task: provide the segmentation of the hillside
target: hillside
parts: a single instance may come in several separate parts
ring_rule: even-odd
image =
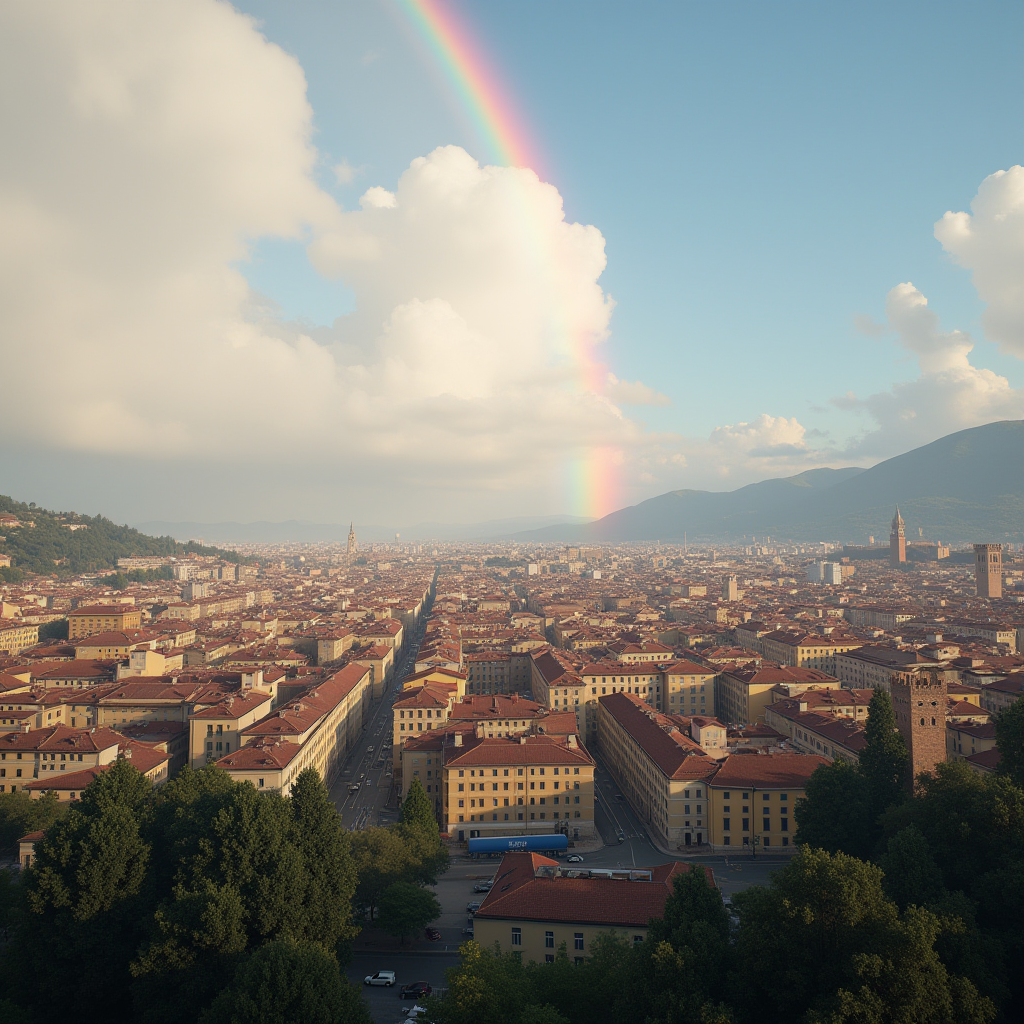
[[[898,504],[907,523],[909,539],[916,539],[919,528],[924,537],[956,543],[979,539],[1024,541],[1024,421],[1003,421],[961,431],[867,469],[818,469],[787,478],[763,481],[729,492],[682,490],[665,493],[581,527],[556,527],[517,534],[515,539],[538,542],[681,540],[685,531],[689,540],[724,540],[766,535],[795,541],[832,540],[863,543],[871,533],[879,540],[887,538],[894,506]]]
[[[24,571],[45,574],[70,574],[115,568],[119,557],[199,554],[216,556],[231,561],[243,561],[236,553],[190,543],[182,544],[169,537],[152,537],[127,526],[120,526],[101,516],[91,517],[74,513],[56,513],[0,495],[0,517],[16,517],[21,526],[0,526],[0,553],[11,556],[13,571],[0,568],[0,574],[11,579]]]

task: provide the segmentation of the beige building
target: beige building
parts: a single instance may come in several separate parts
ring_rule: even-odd
[[[122,632],[140,629],[142,617],[141,611],[135,608],[115,605],[94,605],[78,608],[68,613],[69,637],[71,641],[105,632]]]
[[[759,641],[765,658],[778,664],[813,669],[835,675],[837,655],[854,650],[864,645],[864,640],[827,633],[804,633],[794,630],[779,630],[760,636]]]
[[[716,706],[719,718],[730,724],[745,725],[764,721],[766,707],[776,699],[775,688],[782,685],[788,686],[790,692],[809,689],[840,688],[841,684],[833,677],[818,670],[764,662],[728,669],[717,676]]]
[[[385,689],[392,677],[394,664],[395,648],[387,644],[373,644],[353,653],[352,661],[370,669],[371,675],[372,698],[376,700],[382,697]]]
[[[835,657],[835,676],[847,687],[889,690],[892,672],[941,667],[941,663],[924,656],[917,651],[906,651],[880,645],[866,645],[859,648],[839,653]]]
[[[215,761],[239,749],[243,731],[267,715],[272,708],[273,698],[270,692],[252,689],[236,695],[230,695],[213,705],[194,712],[188,719],[189,736],[188,753],[188,763],[194,768],[198,768],[211,761]]]
[[[119,746],[125,739],[110,729],[78,729],[65,726],[53,727],[17,733],[10,733],[0,736],[0,792],[27,791],[28,784],[38,778],[51,779],[65,773],[108,764],[117,758]]]
[[[31,625],[8,619],[0,619],[0,652],[6,652],[12,655],[18,655],[24,650],[38,643],[39,625]]]
[[[817,755],[794,753],[730,754],[710,782],[712,843],[717,852],[751,852],[760,849],[776,852],[794,852],[793,839],[796,829],[793,809],[803,796],[807,781],[818,766],[828,763],[828,759]]]
[[[598,702],[598,746],[603,762],[637,815],[648,824],[663,846],[682,849],[707,845],[709,839],[710,810],[707,783],[719,766],[688,734],[690,723],[686,719],[661,715],[648,707],[634,694],[618,693],[601,697]]]
[[[326,679],[313,685],[308,692],[280,707],[241,731],[239,750],[215,762],[237,781],[249,781],[258,789],[272,789],[287,795],[298,775],[309,766],[315,768],[324,782],[330,784],[347,752],[358,737],[371,702],[370,670],[351,663]]]
[[[619,936],[632,946],[646,940],[650,919],[663,916],[665,902],[672,892],[675,877],[689,870],[705,871],[714,885],[711,868],[674,862],[647,869],[588,869],[566,865],[535,853],[507,853],[493,876],[502,881],[491,889],[474,916],[475,941],[485,948],[499,947],[503,953],[518,953],[525,962],[551,963],[562,946],[568,957],[578,963],[591,954],[595,940],[601,935]]]

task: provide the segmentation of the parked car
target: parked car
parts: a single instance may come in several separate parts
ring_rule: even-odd
[[[371,753],[374,751],[374,747],[373,745],[369,745],[367,749],[369,750],[367,751]]]
[[[357,792],[360,788],[360,783],[353,783],[348,787],[349,793],[353,793]]]
[[[474,914],[480,909],[481,902],[476,901],[470,902],[467,906],[467,912]]]
[[[384,971],[379,971],[375,974],[364,978],[364,985],[392,987],[395,982],[395,971],[386,970]]]
[[[400,994],[400,998],[404,1000],[410,998],[414,1000],[424,996],[429,996],[432,992],[432,985],[422,981],[412,983],[402,987]]]
[[[462,935],[472,938],[474,937],[474,927],[466,927],[462,929]]]
[[[487,881],[476,884],[472,890],[476,893],[485,893],[489,892],[493,885],[493,881]]]
[[[567,857],[567,863],[582,863],[584,858],[580,855],[576,854],[572,854]]]
[[[619,831],[617,837],[618,843],[622,843],[626,840],[626,836],[623,831]]]
[[[441,938],[441,933],[436,927],[428,927],[426,930],[426,938],[430,941],[439,941]]]

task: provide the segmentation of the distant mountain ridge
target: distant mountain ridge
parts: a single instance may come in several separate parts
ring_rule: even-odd
[[[244,523],[230,521],[213,523],[152,521],[137,524],[135,528],[144,533],[172,536],[179,540],[201,539],[205,542],[220,543],[298,543],[345,542],[350,524],[323,524],[300,520],[288,520],[280,522],[263,521]],[[516,532],[561,525],[578,526],[591,522],[593,518],[563,515],[519,517],[464,524],[421,523],[401,528],[355,523],[357,538],[362,542],[392,542],[398,532],[402,542],[415,543],[457,541],[487,541],[504,539]]]
[[[1024,540],[1024,421],[1001,421],[963,430],[864,470],[855,468],[811,470],[788,478],[766,480],[728,492],[685,490],[668,492],[581,526],[555,526],[518,533],[514,539],[526,542],[619,542],[660,540],[716,541],[766,535],[796,541],[831,540],[863,544],[869,534],[885,541],[894,507],[898,504],[907,523],[909,540],[917,539],[919,528],[925,538],[955,542]]]

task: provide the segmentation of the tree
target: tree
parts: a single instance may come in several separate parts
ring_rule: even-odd
[[[941,872],[933,856],[927,840],[916,826],[911,825],[889,839],[885,853],[881,860],[881,866],[885,875],[884,888],[889,897],[903,910],[912,905],[927,907],[933,905],[945,895]]]
[[[996,742],[1000,755],[999,773],[1012,781],[1019,787],[1024,788],[1024,697],[1016,701],[997,715],[995,720]]]
[[[868,857],[873,849],[874,822],[872,815],[872,803],[867,779],[859,768],[841,760],[817,767],[808,780],[804,798],[796,803],[794,814],[797,826],[796,841],[798,845],[820,848],[833,853],[842,852],[859,857]]]
[[[422,827],[429,831],[438,829],[437,823],[431,803],[419,779],[414,779],[402,804],[399,819],[399,823],[404,826],[417,826]]]
[[[440,915],[441,907],[434,893],[411,882],[396,882],[385,889],[380,898],[379,907],[379,922],[381,927],[390,934],[404,938],[408,934],[420,930]]]
[[[412,860],[410,848],[397,829],[380,827],[362,830],[351,835],[351,846],[358,879],[355,896],[355,901],[368,907],[372,916],[385,889],[395,882],[406,879]]]
[[[398,829],[412,854],[408,874],[409,879],[426,885],[435,884],[437,877],[447,869],[449,861],[447,849],[441,841],[439,827],[429,799],[418,779],[414,779],[402,805]]]
[[[520,958],[513,953],[488,950],[471,941],[460,946],[460,963],[447,972],[448,991],[443,998],[430,998],[427,1003],[428,1017],[440,1024],[519,1024],[519,1016],[528,1006],[537,1004],[532,979]]]
[[[885,895],[880,868],[845,855],[803,848],[786,867],[772,876],[770,886],[752,888],[734,898],[740,911],[736,987],[740,1010],[750,1017],[771,1024],[803,1019],[821,1024],[881,1024],[892,1021],[927,1024],[988,1024],[996,1010],[967,979],[949,975],[934,946],[944,926],[937,916],[922,908],[912,907],[903,914]]]
[[[303,904],[304,933],[306,938],[320,942],[328,949],[335,949],[339,943],[353,938],[359,930],[351,924],[352,900],[356,886],[356,874],[347,834],[342,831],[340,818],[316,770],[311,767],[300,773],[292,789],[290,804],[294,825],[295,839],[305,867],[306,883]]]
[[[887,690],[875,689],[869,705],[868,719],[865,728],[865,746],[859,755],[859,765],[867,781],[875,818],[888,807],[903,800],[907,791],[909,764],[909,755],[902,735],[898,732],[891,697]]]
[[[252,954],[239,969],[232,984],[221,992],[200,1018],[200,1024],[293,1024],[298,1021],[308,1024],[370,1024],[370,1016],[360,994],[342,977],[337,961],[319,944],[310,942],[298,943],[283,939],[264,944]]]
[[[34,800],[25,792],[0,793],[0,851],[4,854],[15,853],[14,847],[18,839],[32,831],[44,830],[66,813],[70,804],[60,802],[55,794],[47,794],[40,799]]]

